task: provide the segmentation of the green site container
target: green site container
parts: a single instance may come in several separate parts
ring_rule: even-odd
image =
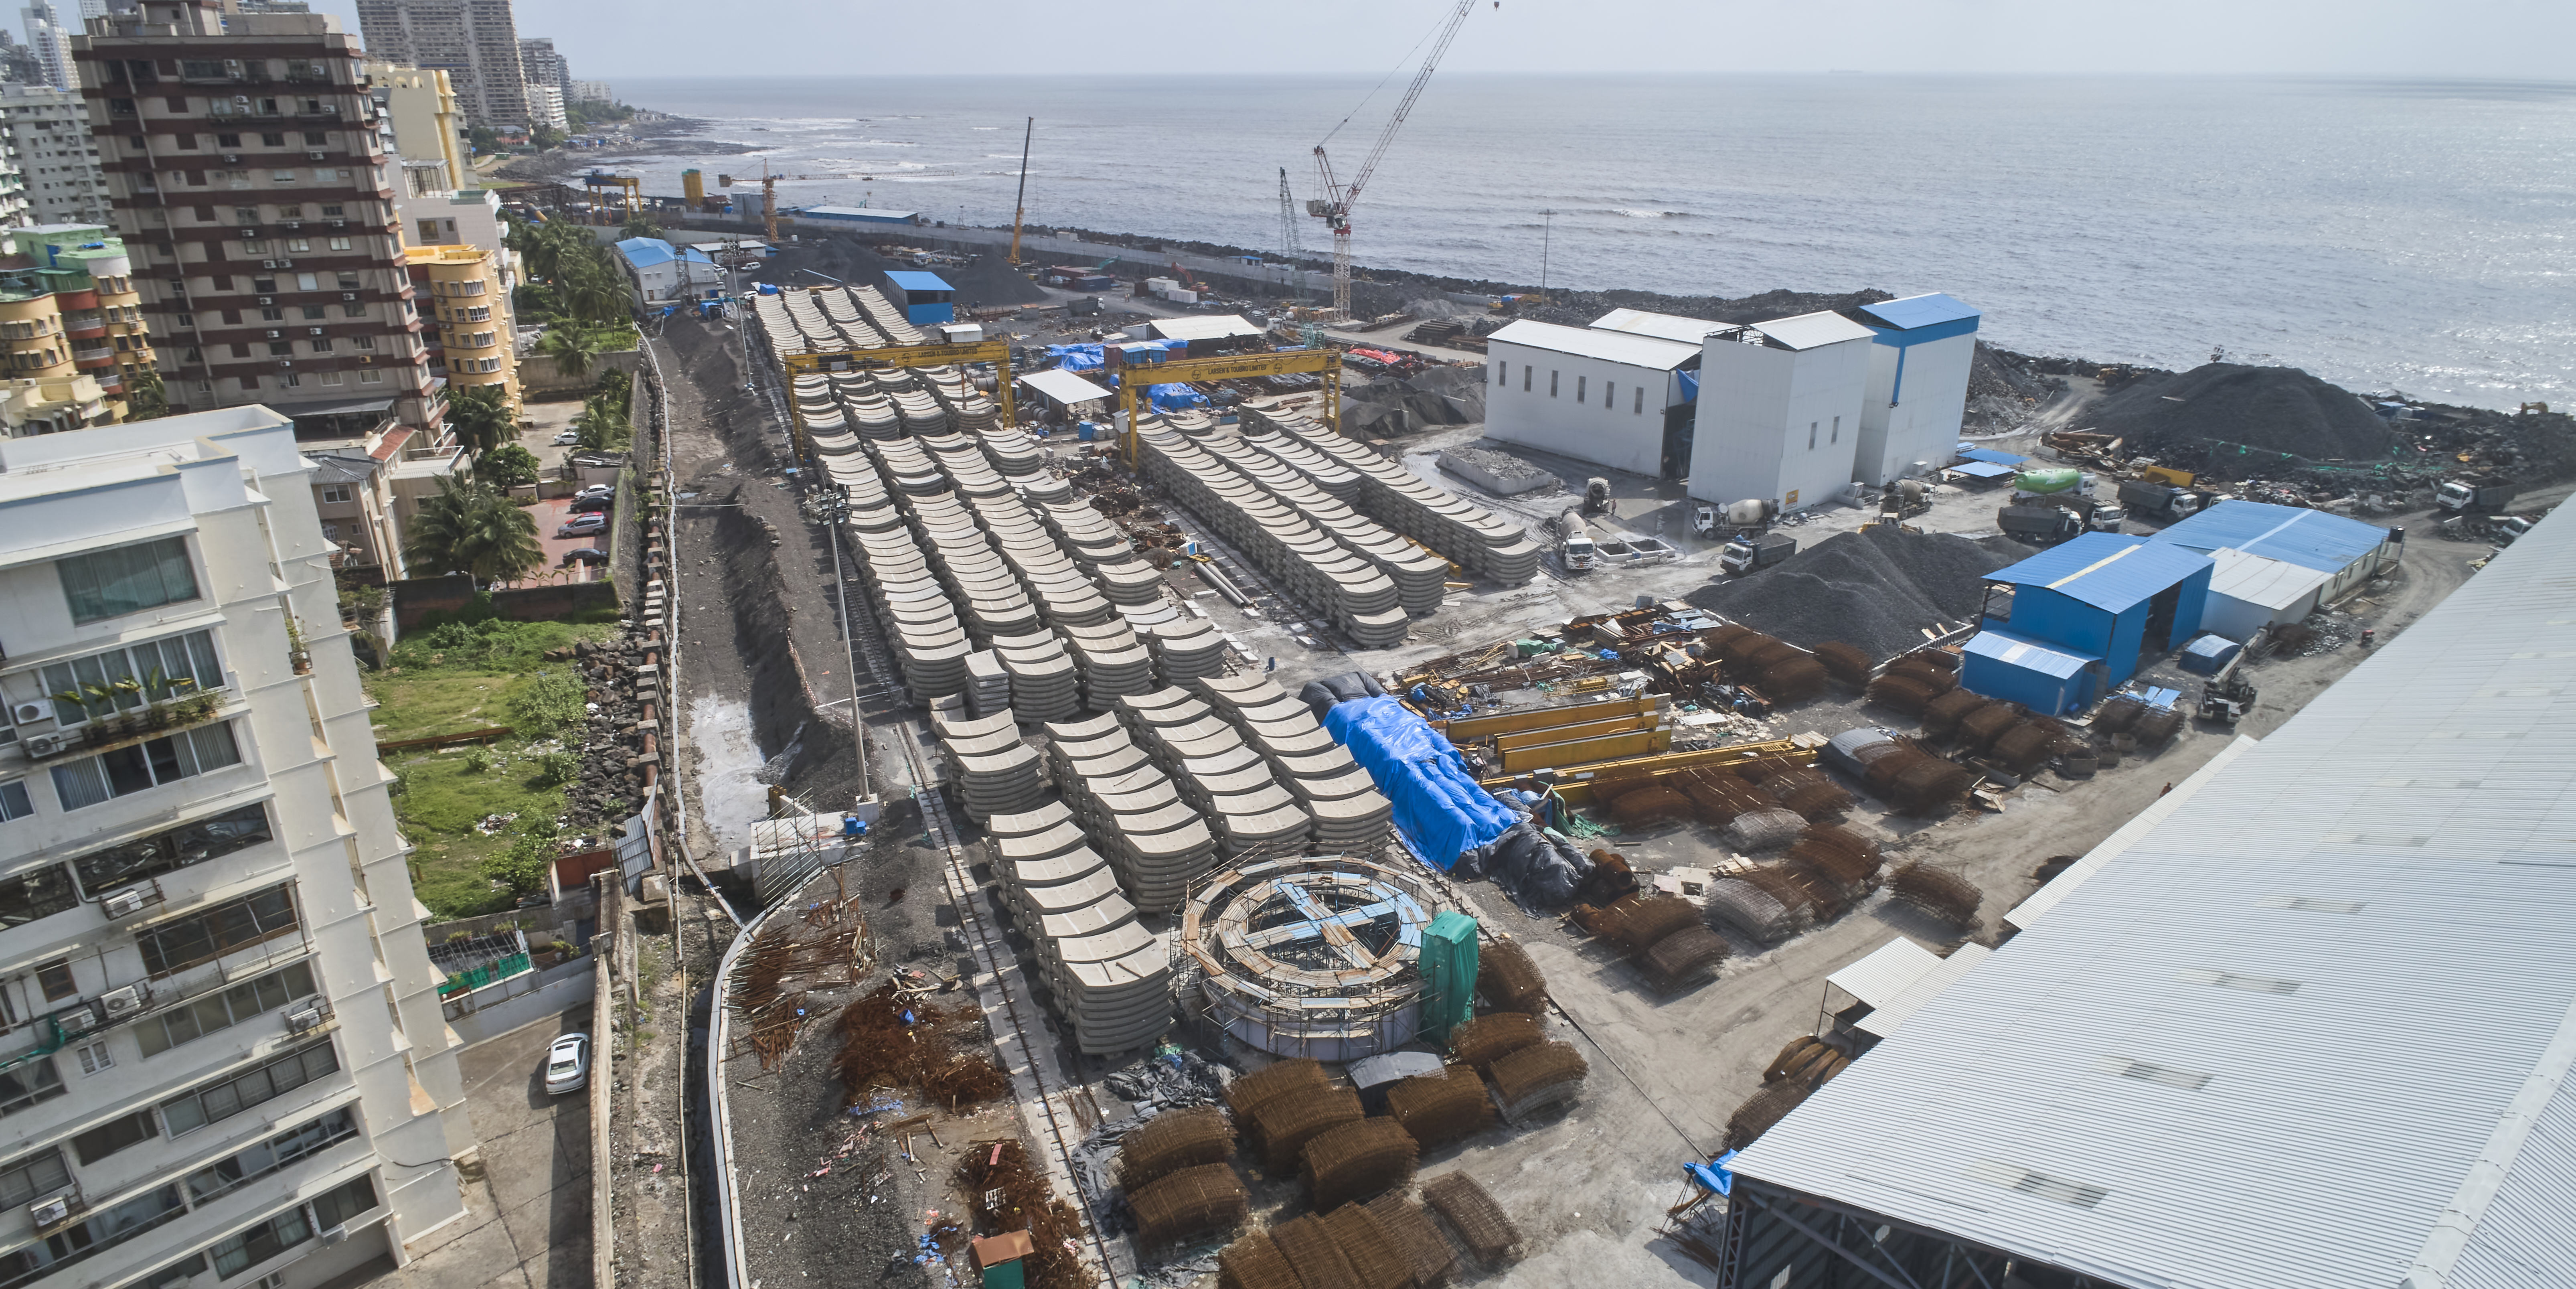
[[[2074,491],[2080,486],[2082,472],[2074,467],[2020,472],[2016,477],[2016,488],[2019,492],[2041,495],[2050,495]]]
[[[1445,1044],[1450,1028],[1471,1018],[1477,973],[1477,925],[1474,919],[1453,910],[1439,914],[1424,932],[1418,963],[1425,983],[1419,1032],[1424,1039]]]
[[[1515,644],[1517,656],[1521,658],[1527,658],[1551,652],[1556,648],[1553,643],[1543,639],[1530,638],[1517,640]]]
[[[1025,1276],[1021,1259],[983,1268],[981,1284],[983,1289],[1025,1289]]]

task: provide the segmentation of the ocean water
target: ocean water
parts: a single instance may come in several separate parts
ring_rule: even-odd
[[[2493,406],[2576,400],[2576,82],[1814,76],[1544,77],[1444,75],[1434,81],[1365,190],[1355,215],[1359,263],[1499,281],[1733,296],[1773,289],[1947,291],[1983,309],[1988,339],[2027,351],[2188,367],[2223,346],[2232,360],[2294,364],[2348,387]],[[744,157],[643,158],[647,191],[678,192],[678,172],[783,173],[781,204],[871,204],[955,222],[1008,224],[1019,176],[1023,118],[1038,118],[1027,183],[1030,222],[1277,248],[1281,167],[1299,204],[1317,192],[1311,148],[1325,137],[1346,177],[1375,141],[1400,79],[1118,76],[1052,78],[788,78],[619,81],[626,101],[709,121],[706,138],[757,147]],[[1318,221],[1297,220],[1306,253],[1329,251]]]

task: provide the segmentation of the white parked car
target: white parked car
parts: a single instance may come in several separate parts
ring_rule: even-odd
[[[561,1095],[581,1090],[586,1087],[591,1057],[590,1037],[585,1034],[576,1033],[558,1037],[548,1050],[545,1072],[545,1089],[551,1095]]]
[[[567,429],[558,433],[551,441],[553,445],[560,446],[577,445],[581,436],[575,431]]]

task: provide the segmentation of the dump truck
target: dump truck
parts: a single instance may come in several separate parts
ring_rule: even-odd
[[[1561,540],[1560,561],[1567,571],[1585,571],[1593,567],[1596,545],[1579,510],[1570,508],[1560,515],[1556,527]]]
[[[1796,552],[1797,540],[1782,533],[1773,532],[1756,535],[1750,534],[1738,535],[1722,548],[1719,561],[1720,569],[1730,575],[1741,575],[1780,563]]]
[[[1997,510],[1997,526],[2005,537],[2030,546],[2051,546],[2072,539],[2085,531],[2084,520],[2070,511],[2055,505],[2023,503],[2004,506]]]
[[[2479,476],[2445,482],[2437,491],[2437,500],[2442,509],[2457,514],[2497,514],[2509,509],[2517,491],[2514,481],[2501,476]]]
[[[1779,502],[1766,499],[1747,499],[1723,505],[1702,502],[1694,507],[1693,530],[1702,537],[1715,537],[1761,530],[1777,519],[1780,513]]]
[[[2201,509],[2204,495],[2191,489],[2139,479],[2121,481],[2116,496],[2126,510],[2146,518],[2171,521],[2185,518]]]
[[[2029,500],[2029,504],[2045,504],[2069,511],[2082,521],[2086,532],[2121,533],[2125,512],[2116,502],[2103,502],[2087,494],[2068,493]]]

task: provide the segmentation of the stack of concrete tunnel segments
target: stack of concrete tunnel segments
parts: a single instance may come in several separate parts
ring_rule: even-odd
[[[1122,892],[1107,861],[1088,843],[1065,802],[1049,800],[1027,811],[996,815],[985,822],[991,864],[1005,909],[1033,946],[1052,1007],[1073,1032],[1074,1046],[1086,1055],[1128,1052],[1154,1041],[1167,1030],[1173,1013],[1174,985],[1166,950],[1137,921],[1136,909]]]
[[[1392,826],[1392,804],[1346,750],[1327,735],[1309,709],[1261,673],[1201,678],[1192,685],[1220,716],[1244,734],[1249,746],[1268,764],[1277,782],[1287,787],[1314,821],[1314,845],[1318,851],[1373,854]]]
[[[1245,444],[1280,461],[1322,491],[1343,500],[1360,513],[1419,542],[1480,577],[1508,586],[1526,583],[1536,576],[1542,547],[1521,526],[1432,483],[1311,418],[1283,410],[1265,400],[1255,400],[1239,409]]]
[[[1313,819],[1293,792],[1278,782],[1268,763],[1246,743],[1243,733],[1221,718],[1207,702],[1176,686],[1122,700],[1120,716],[1138,745],[1173,782],[1182,800],[1209,819],[1226,854],[1235,857],[1254,850],[1302,854],[1312,839]]]
[[[1185,804],[1167,772],[1150,757],[1115,713],[1047,725],[1049,770],[1080,828],[1107,857],[1134,905],[1150,913],[1166,913],[1181,907],[1190,882],[1214,866],[1218,841],[1201,812]]]
[[[1191,680],[1226,674],[1229,643],[1223,633],[1204,617],[1176,617],[1172,620],[1139,630],[1153,657],[1156,680],[1165,685],[1183,684]]]
[[[1138,418],[1144,473],[1280,582],[1291,597],[1323,613],[1363,648],[1382,649],[1401,645],[1411,628],[1397,583],[1373,563],[1350,552],[1304,516],[1228,466],[1219,457],[1156,418]]]
[[[1412,616],[1427,616],[1441,609],[1453,567],[1447,559],[1363,516],[1273,456],[1254,450],[1238,437],[1211,436],[1199,441],[1200,446],[1284,505],[1309,519],[1346,551],[1371,563],[1395,582],[1403,608]]]
[[[960,807],[979,824],[996,814],[1020,813],[1035,808],[1047,799],[1041,755],[1021,738],[1015,714],[1007,709],[987,717],[970,717],[960,710],[934,710],[932,722],[946,766],[955,780]],[[942,700],[962,710],[961,700]]]

